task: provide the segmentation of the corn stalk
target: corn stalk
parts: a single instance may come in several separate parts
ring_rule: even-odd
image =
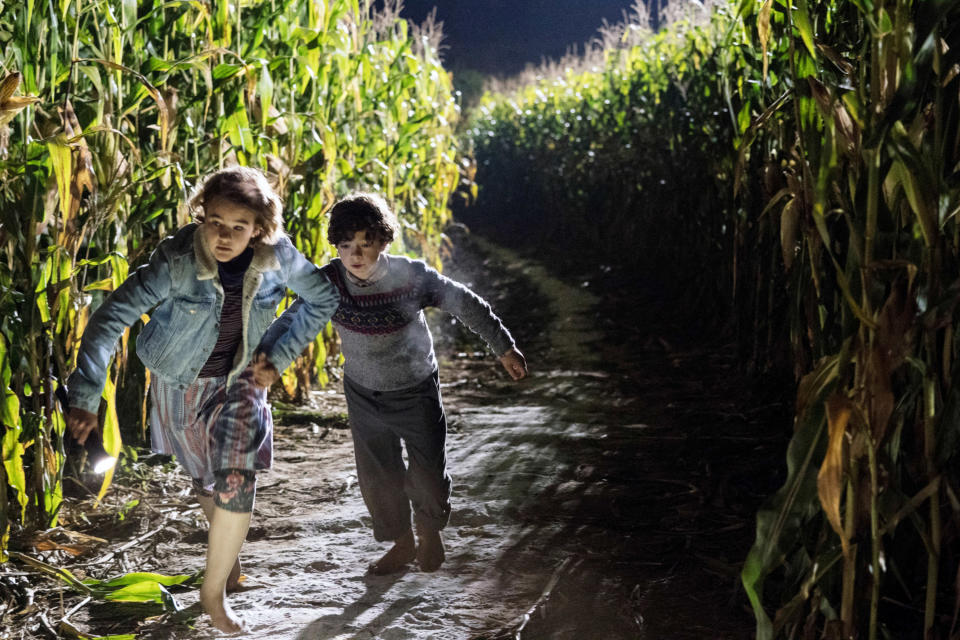
[[[69,370],[89,314],[166,235],[191,219],[184,207],[186,195],[202,176],[230,162],[252,165],[267,171],[285,202],[286,226],[298,247],[312,260],[323,263],[332,253],[325,240],[324,214],[337,198],[354,189],[381,190],[394,203],[405,228],[400,249],[419,253],[438,265],[449,196],[458,184],[457,152],[452,132],[459,112],[433,42],[390,10],[373,11],[371,0],[227,0],[139,3],[126,0],[39,2],[0,2],[0,311],[3,349],[0,358],[5,395],[3,452],[5,480],[15,501],[2,503],[0,556],[5,551],[11,527],[46,527],[56,523],[63,469],[63,422],[51,392]],[[109,373],[105,394],[104,446],[115,453],[142,431],[145,384],[128,350],[139,324],[124,336]],[[306,383],[325,381],[326,354],[335,337],[329,327],[297,363],[289,391],[296,395]],[[100,490],[102,497],[111,480],[108,475]]]
[[[651,282],[702,318],[729,318],[745,370],[792,375],[797,384],[794,429],[787,456],[787,481],[758,512],[756,541],[744,564],[742,579],[757,618],[757,638],[794,637],[803,631],[837,637],[946,636],[955,632],[954,588],[939,576],[956,574],[960,557],[943,543],[960,532],[956,495],[960,413],[956,334],[960,296],[960,189],[955,176],[960,157],[960,49],[960,1],[812,1],[743,0],[718,4],[710,18],[682,20],[627,46],[608,43],[602,68],[564,68],[509,93],[487,95],[468,129],[480,186],[476,204],[462,213],[474,225],[490,217],[506,238],[533,237],[545,246],[594,256],[650,276]],[[638,22],[622,32],[643,30]]]

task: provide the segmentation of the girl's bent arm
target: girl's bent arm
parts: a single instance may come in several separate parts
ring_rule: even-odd
[[[123,282],[97,309],[91,317],[83,334],[75,368],[68,381],[70,405],[93,413],[97,412],[109,362],[114,350],[116,343],[123,331],[163,299],[169,296],[171,287],[170,264],[163,243],[153,253],[148,263],[140,267]]]
[[[288,285],[299,296],[299,300],[282,315],[283,321],[273,323],[261,343],[261,349],[279,373],[284,371],[290,364],[319,333],[336,310],[339,303],[339,296],[335,288],[317,266],[308,260],[298,251],[294,249],[292,253]]]

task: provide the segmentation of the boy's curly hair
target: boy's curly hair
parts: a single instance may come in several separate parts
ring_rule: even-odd
[[[256,222],[262,229],[261,235],[254,239],[253,243],[274,244],[285,236],[282,213],[282,201],[268,181],[266,175],[258,169],[242,166],[232,166],[217,171],[209,175],[197,186],[188,202],[196,220],[201,223],[205,221],[205,205],[216,199],[220,198],[249,209],[256,214]]]
[[[331,209],[327,236],[327,240],[334,246],[345,240],[351,240],[357,232],[364,231],[372,238],[388,244],[392,242],[399,232],[399,224],[395,215],[384,198],[375,193],[362,192],[349,195],[336,203]]]

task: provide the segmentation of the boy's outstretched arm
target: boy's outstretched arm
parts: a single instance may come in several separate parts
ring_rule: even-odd
[[[514,347],[499,357],[501,363],[513,380],[519,380],[525,377],[528,373],[526,361],[522,353],[515,347]]]
[[[527,376],[527,365],[524,357],[517,347],[510,333],[486,301],[464,285],[444,276],[430,267],[426,267],[425,276],[424,303],[429,306],[435,306],[455,316],[472,331],[482,337],[495,354],[500,354],[498,358],[502,365],[513,380],[519,380]]]

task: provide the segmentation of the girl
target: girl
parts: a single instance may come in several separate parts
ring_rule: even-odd
[[[302,311],[269,346],[264,345],[256,359],[282,372],[323,327],[337,306],[339,297],[327,279],[292,244],[283,232],[281,201],[259,170],[237,166],[217,171],[204,181],[189,202],[198,223],[187,225],[159,244],[147,264],[136,270],[93,314],[82,338],[75,369],[68,381],[71,409],[67,417],[68,430],[81,444],[97,425],[97,412],[110,358],[121,333],[149,310],[151,318],[137,338],[137,354],[151,373],[151,437],[154,450],[173,454],[193,480],[199,501],[210,523],[205,576],[200,592],[201,603],[216,628],[230,632],[242,630],[242,623],[226,603],[226,587],[236,588],[240,570],[238,555],[249,525],[255,493],[255,470],[269,467],[272,459],[272,418],[266,400],[266,380],[248,366],[288,286],[301,296]]]

